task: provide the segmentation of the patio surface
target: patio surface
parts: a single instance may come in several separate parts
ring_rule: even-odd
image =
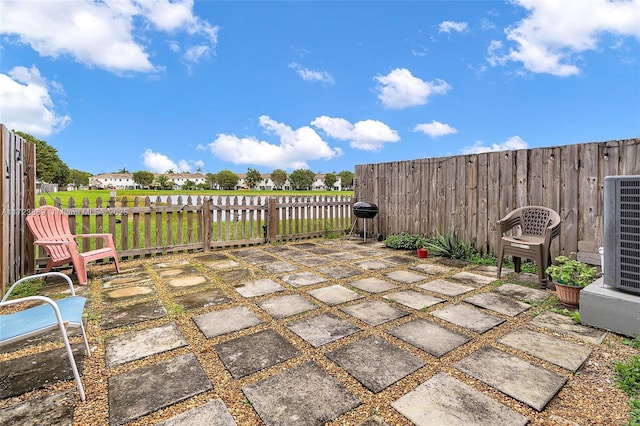
[[[345,240],[321,240],[160,257],[122,262],[122,274],[114,274],[112,265],[90,267],[90,286],[76,288],[89,298],[87,332],[93,354],[85,358],[78,334],[72,332],[88,401],[80,402],[59,338],[55,334],[17,346],[0,348],[0,424],[183,425],[297,425],[344,424],[387,425],[523,425],[532,420],[564,421],[560,416],[545,412],[550,402],[603,341],[605,332],[574,324],[570,318],[539,308],[553,292],[531,288],[537,277],[525,275],[496,282],[495,268],[472,266],[385,248],[382,243]],[[57,293],[64,287],[58,283],[48,283],[44,293]]]

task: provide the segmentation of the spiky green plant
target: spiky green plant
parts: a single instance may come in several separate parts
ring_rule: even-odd
[[[432,255],[456,259],[467,259],[478,253],[471,244],[464,241],[459,238],[454,228],[452,226],[445,234],[437,232],[435,236],[428,238],[425,246]]]

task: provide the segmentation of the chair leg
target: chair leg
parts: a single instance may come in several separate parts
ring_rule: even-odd
[[[81,321],[80,325],[81,331],[83,337],[84,345],[85,343],[85,348],[87,352],[87,356],[91,356],[91,352],[86,335],[85,329],[83,324]]]
[[[513,257],[514,269],[516,273],[520,273],[521,271],[521,258],[519,257],[515,257],[515,256]]]
[[[120,273],[120,269],[117,256],[114,256],[113,258],[117,274],[118,273]]]
[[[84,390],[77,367],[72,351],[67,334],[66,330],[63,324],[60,323],[59,326],[65,345],[68,357],[80,396],[81,400],[85,402],[85,394]],[[83,334],[84,336],[84,329]]]
[[[86,264],[81,260],[74,264],[74,266],[78,279],[80,285],[86,285],[88,284]]]

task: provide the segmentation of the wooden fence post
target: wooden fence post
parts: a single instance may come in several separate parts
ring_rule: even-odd
[[[267,241],[272,243],[276,241],[277,239],[279,220],[276,204],[277,197],[269,197],[267,203],[268,207],[267,214]]]
[[[210,251],[212,235],[213,230],[212,227],[212,213],[211,202],[209,197],[205,197],[201,206],[203,227],[203,251],[206,252]]]

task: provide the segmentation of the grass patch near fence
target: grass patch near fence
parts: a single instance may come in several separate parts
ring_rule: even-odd
[[[353,196],[355,191],[289,191],[231,190],[196,190],[192,191],[176,190],[117,190],[116,202],[120,202],[125,196],[130,204],[135,197],[149,197],[153,202],[157,196],[182,196],[186,199],[189,195],[193,198],[201,197],[234,196],[242,197],[247,196],[303,196],[307,197],[312,196]],[[36,203],[38,206],[41,198],[45,198],[47,205],[53,205],[57,202],[60,202],[63,208],[68,208],[70,199],[73,198],[76,207],[82,207],[83,201],[86,197],[89,208],[95,208],[97,199],[101,198],[103,207],[107,207],[107,203],[110,198],[110,190],[77,190],[75,191],[61,191],[53,193],[41,193],[36,196]]]
[[[615,373],[615,378],[618,388],[620,389],[630,397],[629,404],[632,410],[629,416],[629,420],[628,425],[632,426],[636,426],[640,425],[640,400],[639,396],[640,390],[640,356],[636,355],[630,358],[628,362],[613,361],[612,367]],[[636,336],[633,340],[623,340],[624,344],[628,345],[640,350],[640,337]]]

